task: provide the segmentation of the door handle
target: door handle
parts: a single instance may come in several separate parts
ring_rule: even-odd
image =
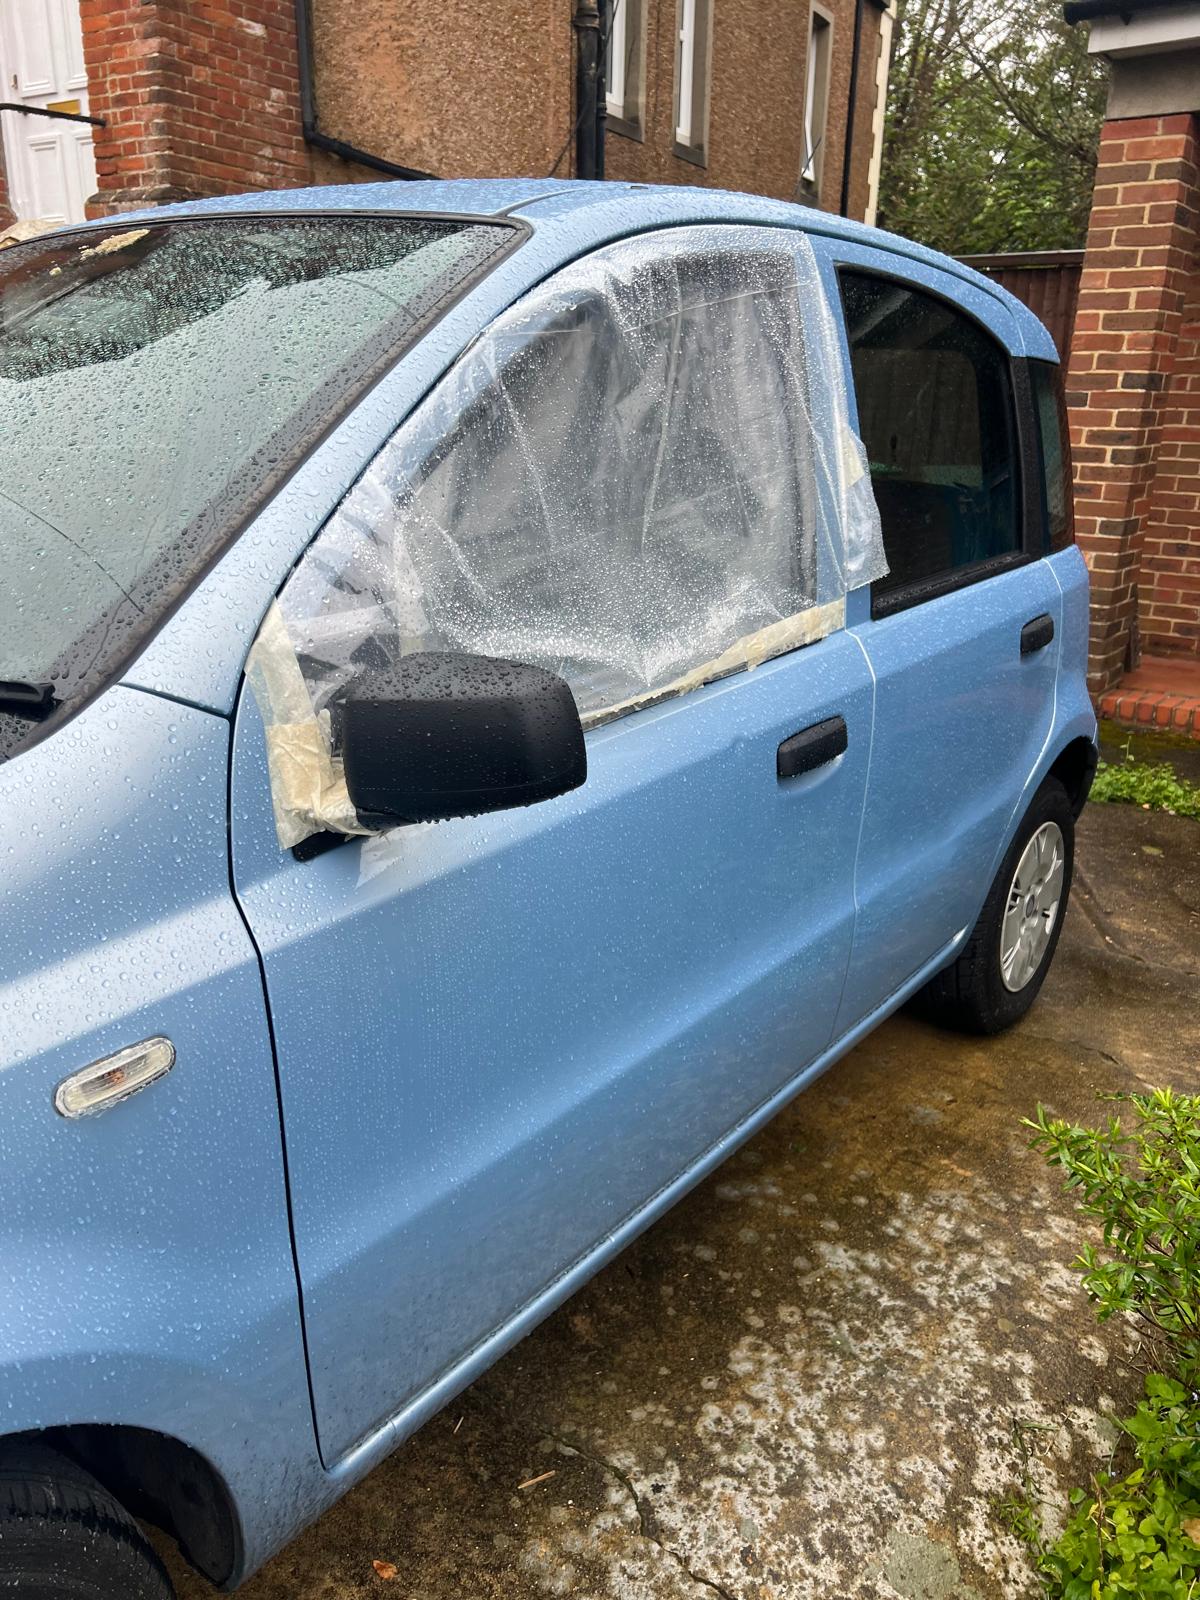
[[[1022,628],[1020,638],[1020,652],[1023,657],[1036,652],[1047,646],[1054,638],[1054,620],[1049,614],[1043,614],[1027,622]]]
[[[777,775],[780,780],[792,778],[813,770],[833,760],[845,752],[848,746],[848,737],[845,719],[839,715],[819,722],[787,738],[779,745],[777,753]]]

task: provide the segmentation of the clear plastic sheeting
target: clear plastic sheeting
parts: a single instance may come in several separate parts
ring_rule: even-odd
[[[810,245],[802,234],[753,227],[688,227],[631,238],[574,263],[496,320],[385,447],[301,563],[252,652],[251,675],[267,723],[277,824],[285,846],[321,829],[358,832],[339,775],[329,713],[358,677],[415,651],[457,650],[535,663],[565,676],[589,726],[815,641],[844,623],[844,594],[887,571],[862,445],[849,427],[841,348]],[[294,759],[312,768],[309,779],[279,774]]]

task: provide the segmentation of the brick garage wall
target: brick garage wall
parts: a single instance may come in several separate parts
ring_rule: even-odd
[[[1138,576],[1138,621],[1142,650],[1150,655],[1200,655],[1200,272],[1194,265],[1187,283],[1173,366],[1161,399],[1159,441],[1150,494],[1141,529],[1141,558]]]
[[[310,180],[311,166],[301,131],[296,40],[292,0],[240,0],[235,8],[194,0],[80,0],[91,111],[107,121],[94,140],[99,192],[89,212],[99,215],[165,200],[301,184]]]
[[[1189,446],[1188,425],[1170,422],[1171,382],[1193,274],[1200,175],[1196,117],[1185,114],[1110,121],[1104,125],[1068,375],[1074,457],[1077,537],[1092,574],[1092,630],[1088,674],[1094,693],[1111,687],[1139,656],[1139,568],[1155,502],[1165,511],[1166,484],[1180,478],[1178,471],[1156,470],[1156,460],[1178,461],[1177,447]],[[1182,543],[1195,542],[1194,523]]]

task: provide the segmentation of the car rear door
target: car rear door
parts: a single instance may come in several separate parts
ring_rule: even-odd
[[[866,447],[890,571],[874,585],[852,628],[867,654],[877,684],[874,745],[856,882],[859,911],[851,970],[838,1023],[839,1034],[880,1005],[974,922],[998,864],[1019,799],[1051,732],[1061,634],[1061,592],[1044,554],[1027,375],[1010,352],[1020,349],[1015,322],[1003,302],[975,285],[882,251],[838,243],[830,248],[838,273],[860,434]]]
[[[281,602],[308,672],[329,665],[350,629],[350,667],[421,610],[424,641],[464,645],[563,667],[582,706],[611,705],[587,735],[588,779],[579,790],[525,810],[393,831],[300,860],[276,841],[262,719],[253,695],[243,693],[233,738],[234,887],[261,952],[277,1050],[295,1238],[321,1452],[330,1463],[390,1417],[407,1430],[576,1284],[579,1273],[673,1198],[672,1185],[826,1049],[840,1000],[854,925],[853,867],[870,747],[873,690],[865,655],[831,610],[816,611],[821,638],[742,671],[780,646],[754,649],[624,705],[609,679],[629,662],[605,640],[626,628],[645,664],[694,636],[701,659],[721,641],[704,619],[756,592],[744,556],[764,535],[762,485],[792,470],[793,439],[745,479],[738,464],[770,444],[765,428],[798,425],[775,404],[761,360],[735,360],[753,309],[729,274],[723,230],[676,230],[669,245],[644,237],[611,271],[638,304],[624,327],[643,342],[656,326],[656,252],[684,251],[668,299],[725,320],[710,339],[666,316],[662,407],[626,385],[577,275],[555,303],[557,323],[521,313],[512,349],[563,354],[519,383],[486,338],[405,426],[299,567]],[[356,632],[374,572],[402,576],[367,633]],[[624,489],[645,469],[654,513],[629,534]],[[745,495],[727,515],[713,464],[728,454]],[[805,526],[782,514],[776,557],[790,573]],[[745,373],[749,444],[730,453],[722,440],[743,421],[732,370]],[[550,447],[546,437],[600,393],[604,408]],[[682,474],[672,427],[694,442]],[[585,463],[569,482],[546,464]],[[462,372],[492,375],[473,390]]]

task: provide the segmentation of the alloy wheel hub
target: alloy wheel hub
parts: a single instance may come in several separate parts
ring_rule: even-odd
[[[1008,894],[1000,939],[1000,965],[1002,981],[1009,992],[1019,992],[1031,981],[1041,965],[1059,914],[1065,867],[1065,852],[1062,832],[1056,823],[1046,822],[1034,833],[1020,856]]]

